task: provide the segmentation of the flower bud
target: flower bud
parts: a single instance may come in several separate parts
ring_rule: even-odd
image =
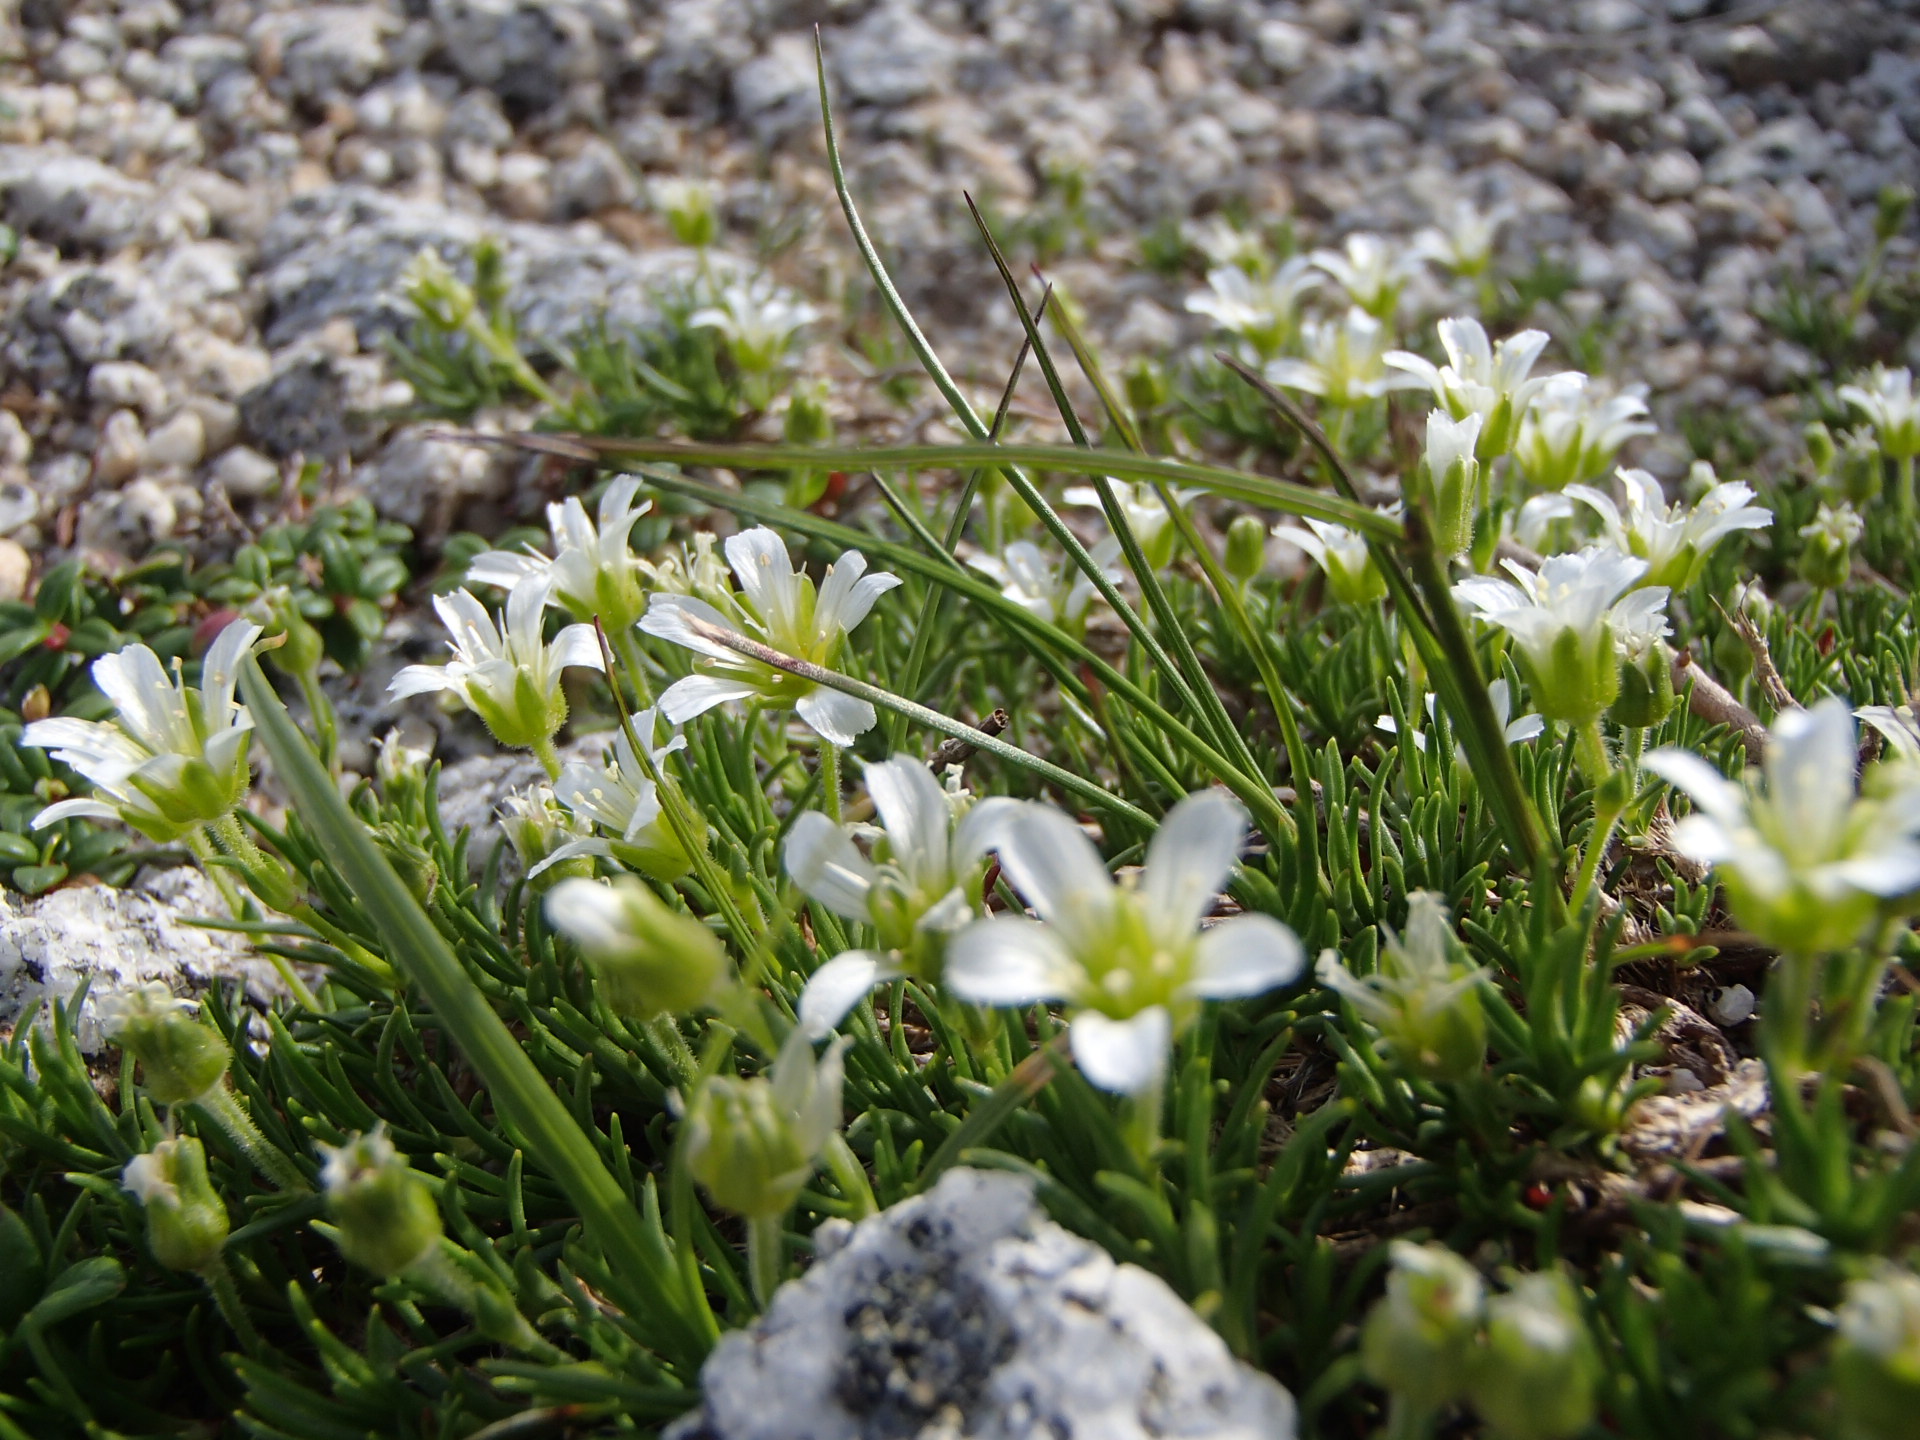
[[[401,287],[408,299],[428,322],[436,328],[450,333],[461,329],[474,314],[477,299],[472,289],[457,277],[438,253],[429,247],[423,247],[401,275]]]
[[[1883,246],[1899,235],[1904,228],[1915,201],[1915,190],[1906,184],[1893,183],[1881,187],[1877,197],[1875,224],[1875,239]]]
[[[664,214],[677,241],[690,248],[703,249],[713,244],[717,235],[717,220],[712,187],[703,181],[684,179],[655,181],[651,193],[655,208]]]
[[[1658,724],[1670,714],[1676,702],[1671,675],[1672,655],[1665,643],[1656,641],[1644,656],[1624,661],[1621,667],[1619,693],[1609,712],[1610,717],[1620,726],[1643,729]]]
[[[1259,575],[1265,564],[1268,528],[1258,517],[1243,513],[1233,520],[1228,529],[1225,552],[1225,568],[1228,574],[1243,585],[1250,582]]]
[[[421,1261],[442,1237],[442,1223],[430,1184],[402,1160],[380,1127],[371,1132],[351,1137],[340,1147],[319,1146],[323,1156],[322,1181],[337,1244],[348,1260],[384,1278],[395,1277]]]
[[[816,1066],[805,1032],[796,1029],[779,1054],[768,1078],[712,1077],[700,1087],[687,1114],[687,1160],[692,1173],[719,1207],[749,1218],[778,1217],[789,1209],[812,1174],[816,1158],[839,1123],[845,1036],[832,1042]]]
[[[1441,556],[1448,559],[1464,554],[1471,545],[1477,508],[1481,467],[1474,455],[1482,427],[1481,417],[1474,413],[1461,420],[1452,419],[1443,409],[1430,412],[1426,425],[1425,474],[1432,498],[1434,543]]]
[[[643,1020],[690,1010],[711,999],[726,975],[727,961],[721,941],[699,920],[670,908],[640,880],[622,876],[611,884],[585,879],[565,879],[549,896],[545,912],[555,927],[575,941],[594,976],[601,997],[616,1015]]]
[[[1361,1357],[1368,1377],[1419,1413],[1430,1414],[1457,1398],[1463,1389],[1466,1364],[1482,1317],[1483,1288],[1480,1276],[1469,1263],[1442,1245],[1395,1241],[1390,1248],[1391,1265],[1386,1294],[1369,1312],[1361,1334]]]
[[[1319,981],[1343,995],[1375,1030],[1395,1063],[1410,1075],[1433,1082],[1458,1082],[1478,1073],[1485,1061],[1486,1025],[1479,994],[1482,972],[1468,963],[1453,936],[1444,906],[1434,892],[1420,891],[1409,897],[1409,918],[1403,936],[1387,936],[1375,973],[1364,978],[1352,976],[1331,949],[1323,954],[1317,970]]]
[[[150,1152],[132,1158],[123,1170],[122,1185],[139,1199],[147,1215],[149,1248],[158,1263],[171,1270],[201,1272],[216,1260],[229,1234],[229,1213],[209,1181],[204,1150],[199,1139],[183,1136],[161,1141]]]
[[[270,635],[277,633],[285,638],[283,644],[265,652],[280,670],[291,676],[312,675],[325,655],[325,642],[319,631],[303,616],[284,587],[277,587],[267,598],[265,627]]]
[[[591,879],[594,861],[591,855],[580,854],[542,866],[562,846],[586,838],[591,830],[583,825],[576,828],[574,820],[559,803],[551,786],[540,784],[508,795],[501,805],[499,817],[503,831],[535,894],[548,892],[566,878]]]
[[[190,1103],[204,1096],[224,1078],[232,1056],[226,1040],[189,1016],[192,1003],[175,997],[162,982],[152,981],[99,1001],[98,1014],[104,1035],[140,1062],[143,1081],[152,1100],[164,1105]]]
[[[1833,1351],[1834,1392],[1852,1433],[1877,1440],[1906,1440],[1920,1432],[1920,1277],[1884,1262],[1871,1277],[1850,1282],[1838,1314],[1838,1332]]]
[[[1469,1397],[1479,1414],[1502,1440],[1560,1440],[1581,1430],[1594,1418],[1600,1362],[1569,1283],[1561,1275],[1542,1272],[1519,1277],[1509,1292],[1489,1302],[1485,1344],[1473,1357],[1466,1374]]]
[[[1799,568],[1803,577],[1817,589],[1828,590],[1841,588],[1851,572],[1852,547],[1864,532],[1864,522],[1852,506],[1843,502],[1840,506],[1820,505],[1815,520],[1797,532],[1807,543],[1800,557]]]
[[[1814,421],[1803,427],[1802,434],[1809,459],[1817,475],[1826,476],[1832,471],[1838,452],[1830,429],[1824,422]]]

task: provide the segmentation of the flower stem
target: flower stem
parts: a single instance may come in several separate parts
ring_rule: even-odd
[[[823,741],[820,752],[820,771],[823,808],[830,819],[837,824],[842,821],[841,771],[839,748],[831,742]]]
[[[1915,457],[1911,454],[1903,454],[1896,459],[1896,472],[1895,499],[1896,512],[1904,526],[1910,527],[1916,518]]]
[[[1575,730],[1577,756],[1581,767],[1593,785],[1594,818],[1587,845],[1574,881],[1570,903],[1573,912],[1579,914],[1596,879],[1614,830],[1631,796],[1630,786],[1625,783],[1626,777],[1613,769],[1597,717],[1586,722]]]
[[[271,1146],[223,1079],[191,1103],[198,1112],[221,1129],[261,1174],[279,1189],[296,1193],[311,1193],[312,1186],[289,1158]]]
[[[764,1312],[781,1281],[783,1266],[783,1217],[778,1214],[751,1216],[748,1222],[748,1252],[750,1279],[754,1296]]]
[[[561,773],[561,764],[557,750],[553,743],[552,738],[548,737],[534,742],[531,747],[535,756],[540,762],[550,781],[557,781]]]
[[[1810,1026],[1819,965],[1817,958],[1786,951],[1778,957],[1770,974],[1761,1006],[1760,1031],[1762,1053],[1778,1085],[1792,1085],[1807,1070]]]
[[[1613,774],[1614,766],[1607,750],[1600,720],[1596,716],[1578,724],[1574,730],[1577,762],[1584,776],[1597,793],[1607,779]]]

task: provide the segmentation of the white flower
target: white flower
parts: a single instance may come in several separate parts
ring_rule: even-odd
[[[1230,220],[1219,215],[1200,221],[1186,221],[1181,226],[1182,237],[1188,246],[1200,253],[1211,267],[1232,267],[1251,275],[1258,274],[1267,262],[1267,251],[1259,236],[1242,230]]]
[[[1614,463],[1621,447],[1632,437],[1654,433],[1656,427],[1648,421],[1644,386],[1631,386],[1604,398],[1598,397],[1585,375],[1570,371],[1548,379],[1521,424],[1513,452],[1520,469],[1534,485],[1547,490],[1564,490],[1567,485],[1603,476]]]
[[[151,648],[137,644],[95,660],[91,672],[95,685],[115,705],[116,717],[111,723],[58,717],[34,721],[22,733],[19,744],[49,749],[53,757],[80,773],[94,788],[93,796],[60,801],[40,811],[33,823],[35,830],[72,816],[119,819],[161,844],[229,814],[245,797],[249,780],[248,750],[252,722],[246,708],[233,700],[238,668],[262,630],[252,622],[233,621],[222,630],[205,655],[199,688],[187,687],[178,672],[170,678]]]
[[[501,828],[517,858],[532,880],[561,862],[555,852],[568,844],[593,841],[592,825],[584,818],[570,813],[560,805],[551,785],[543,782],[508,793],[498,809]],[[583,865],[576,868],[584,873],[592,867]]]
[[[1207,275],[1208,289],[1190,295],[1185,302],[1187,311],[1209,318],[1220,329],[1245,339],[1263,359],[1277,352],[1294,331],[1300,297],[1320,284],[1322,278],[1305,258],[1293,256],[1269,277],[1255,278],[1237,264],[1216,265]]]
[[[748,281],[724,285],[717,303],[695,310],[687,322],[693,328],[714,328],[724,337],[730,354],[741,370],[763,376],[776,368],[800,331],[821,317],[819,309],[781,289],[762,276]]]
[[[1074,1007],[1069,1040],[1077,1063],[1093,1085],[1129,1095],[1150,1092],[1161,1083],[1172,1038],[1192,1019],[1200,1001],[1255,995],[1297,978],[1304,960],[1299,942],[1287,927],[1263,914],[1243,914],[1199,930],[1234,865],[1246,831],[1246,812],[1222,792],[1190,795],[1171,810],[1152,839],[1137,887],[1118,887],[1089,840],[1065,814],[1046,805],[1028,804],[1001,821],[997,847],[1003,871],[1041,920],[1005,915],[974,923],[950,941],[946,970],[948,985],[962,998],[990,1006],[1064,1001]]]
[[[1597,545],[1574,554],[1547,557],[1536,575],[1511,561],[1504,562],[1512,581],[1477,575],[1455,584],[1453,595],[1486,621],[1509,631],[1531,683],[1536,704],[1546,716],[1580,725],[1598,718],[1618,693],[1620,649],[1624,646],[1643,648],[1667,633],[1664,611],[1668,590],[1659,586],[1638,590],[1623,601],[1619,597],[1645,573],[1646,561]]]
[[[685,1121],[685,1149],[688,1168],[720,1208],[755,1219],[782,1215],[792,1205],[841,1122],[846,1036],[835,1039],[816,1062],[806,1032],[796,1027],[783,1042],[766,1077],[713,1076],[696,1091]]]
[[[812,975],[799,1000],[800,1025],[817,1039],[831,1032],[860,997],[876,984],[907,974],[938,981],[948,935],[974,917],[980,906],[985,854],[996,844],[997,828],[1021,803],[1001,797],[985,800],[956,816],[955,798],[915,758],[897,757],[866,767],[866,784],[882,823],[868,858],[852,842],[858,827],[843,828],[815,810],[802,814],[794,823],[783,850],[784,867],[804,894],[842,917],[875,927],[881,949],[843,952]]]
[[[1168,511],[1151,485],[1109,481],[1115,498],[1150,567],[1157,571],[1169,563],[1178,534]],[[1065,490],[1062,497],[1065,504],[1076,507],[1102,508],[1098,491],[1093,486],[1074,486]],[[1175,504],[1184,506],[1200,491],[1187,489],[1169,491]],[[1118,553],[1117,538],[1114,551]]]
[[[1098,593],[1091,579],[1065,553],[1049,554],[1031,541],[1017,540],[1009,543],[999,555],[985,554],[970,557],[967,563],[999,584],[1006,599],[1076,636],[1084,629],[1090,607]],[[1117,540],[1108,535],[1089,552],[1092,560],[1110,582],[1118,584],[1124,574],[1118,567],[1120,552]]]
[[[849,746],[878,719],[870,703],[767,666],[700,634],[689,621],[695,620],[749,636],[786,655],[831,668],[848,633],[866,617],[879,597],[902,582],[890,573],[865,574],[867,561],[859,551],[847,550],[829,567],[817,592],[811,579],[794,567],[784,542],[771,529],[756,527],[728,538],[724,549],[741,591],[726,598],[726,610],[697,597],[655,593],[639,628],[702,655],[701,672],[678,681],[659,698],[660,710],[672,724],[681,724],[722,703],[757,696],[776,705],[791,706],[811,729],[834,745]]]
[[[1747,504],[1755,493],[1743,482],[1716,483],[1691,510],[1683,502],[1667,506],[1660,482],[1643,469],[1621,468],[1617,473],[1626,493],[1624,512],[1603,492],[1578,484],[1566,486],[1565,494],[1589,506],[1600,516],[1608,541],[1619,550],[1646,560],[1649,568],[1640,583],[1682,590],[1693,583],[1711,550],[1726,536],[1740,530],[1765,529],[1772,521],[1772,511]]]
[[[1890,369],[1883,365],[1877,365],[1865,375],[1856,377],[1856,382],[1838,387],[1837,397],[1866,416],[1877,433],[1882,451],[1891,459],[1910,459],[1920,454],[1920,398],[1914,394],[1912,372],[1907,368]]]
[[[1434,543],[1440,554],[1449,559],[1465,554],[1471,546],[1481,491],[1481,468],[1475,452],[1483,424],[1482,417],[1475,413],[1456,420],[1443,410],[1430,411],[1426,423],[1425,466],[1433,504]]]
[[[1421,270],[1425,257],[1415,249],[1399,251],[1379,235],[1361,233],[1347,236],[1342,250],[1317,249],[1308,257],[1314,266],[1334,278],[1340,284],[1354,304],[1382,321],[1391,320],[1398,306],[1399,296],[1407,281]]]
[[[654,209],[666,217],[676,237],[682,244],[702,249],[713,242],[717,227],[714,187],[704,180],[678,177],[661,177],[651,181],[648,188],[648,197]]]
[[[537,552],[487,551],[476,557],[467,570],[467,584],[490,584],[509,591],[529,574],[551,578],[549,602],[563,608],[578,621],[589,622],[597,615],[610,633],[622,631],[636,623],[643,609],[643,596],[637,577],[640,564],[629,548],[630,530],[651,508],[651,501],[634,502],[641,482],[633,476],[621,476],[611,482],[599,501],[597,527],[577,496],[546,507],[554,548],[552,558]]]
[[[530,871],[530,879],[549,868],[583,856],[605,856],[667,883],[685,874],[691,863],[664,818],[657,788],[623,729],[615,734],[612,749],[601,766],[569,763],[554,783],[554,796],[578,825],[590,831],[587,837],[566,840]],[[658,710],[650,707],[631,717],[634,732],[647,746],[653,770],[658,771],[669,754],[685,749],[685,738],[676,732],[657,746]]]
[[[1303,347],[1307,358],[1282,358],[1271,361],[1265,368],[1266,378],[1273,384],[1320,396],[1333,406],[1351,407],[1395,389],[1416,388],[1420,381],[1391,371],[1383,364],[1387,337],[1382,321],[1355,305],[1340,320],[1307,320],[1302,326]]]
[[[1773,725],[1762,767],[1736,784],[1691,752],[1668,748],[1647,756],[1645,766],[1690,794],[1697,808],[1673,829],[1673,845],[1690,859],[1716,867],[1737,920],[1766,943],[1793,954],[1810,955],[1849,946],[1878,914],[1882,902],[1920,889],[1920,805],[1910,789],[1875,799],[1855,796],[1855,729],[1847,703],[1831,696],[1808,709],[1785,711]]]
[[[1326,575],[1329,590],[1335,600],[1347,604],[1366,604],[1381,599],[1386,593],[1384,579],[1373,565],[1365,537],[1339,524],[1303,516],[1304,528],[1288,523],[1276,525],[1271,532],[1274,537],[1292,544],[1307,554]]]
[[[1421,230],[1413,240],[1413,254],[1442,266],[1456,275],[1469,278],[1480,276],[1489,266],[1499,230],[1515,213],[1514,207],[1505,204],[1484,208],[1469,200],[1461,199],[1455,201],[1442,225]]]
[[[691,549],[683,542],[657,560],[639,560],[637,565],[652,590],[694,596],[720,606],[728,605],[731,595],[727,565],[716,549],[716,538],[709,532],[701,531],[693,533]]]
[[[1810,541],[1818,542],[1835,551],[1843,551],[1858,541],[1865,533],[1865,520],[1848,502],[1832,505],[1823,502],[1818,507],[1815,519],[1797,531],[1800,536]]]
[[[1480,323],[1472,318],[1454,317],[1441,320],[1436,328],[1449,363],[1439,367],[1421,356],[1401,349],[1384,354],[1384,365],[1405,372],[1432,390],[1439,405],[1458,421],[1477,414],[1483,421],[1478,453],[1481,459],[1490,461],[1511,449],[1519,422],[1538,393],[1549,384],[1549,377],[1534,377],[1530,374],[1549,338],[1544,331],[1525,330],[1492,344]]]
[[[1507,681],[1503,678],[1493,680],[1488,686],[1489,699],[1507,745],[1511,746],[1535,738],[1545,730],[1545,722],[1541,715],[1529,713],[1510,719],[1512,705],[1511,692]],[[1376,728],[1390,735],[1398,735],[1398,723],[1392,713],[1383,713],[1375,721]],[[1412,729],[1407,737],[1419,751],[1425,752],[1427,738],[1425,732]],[[1436,717],[1437,695],[1428,691],[1423,702],[1430,721]],[[1456,761],[1464,766],[1470,764],[1463,746],[1455,745]]]
[[[445,666],[411,665],[400,670],[388,688],[394,700],[442,690],[453,693],[478,715],[502,744],[521,747],[546,745],[566,720],[567,704],[559,681],[563,668],[604,669],[598,638],[590,624],[567,625],[550,644],[543,637],[543,619],[554,578],[535,574],[520,578],[509,592],[502,624],[466,589],[434,598],[434,607],[450,633],[453,657]]]

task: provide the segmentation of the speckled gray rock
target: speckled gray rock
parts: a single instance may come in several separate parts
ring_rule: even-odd
[[[618,68],[634,30],[626,5],[617,0],[432,0],[431,10],[445,56],[469,82],[490,88],[510,110],[526,113],[551,107],[574,82],[596,79]]]
[[[245,937],[188,925],[189,918],[225,916],[225,907],[213,884],[198,869],[143,870],[128,889],[73,885],[33,899],[0,892],[0,1034],[9,1030],[23,1015],[43,1002],[70,997],[84,978],[91,984],[76,1030],[81,1049],[91,1052],[102,1042],[94,1017],[96,1003],[106,996],[152,980],[164,981],[180,993],[200,992],[215,984],[241,982],[256,1001],[286,997],[287,988],[270,961],[254,954]]]
[[[1290,1440],[1296,1431],[1293,1400],[1276,1381],[1235,1361],[1222,1340],[1155,1275],[1123,1263],[1045,1218],[1024,1178],[958,1168],[930,1191],[857,1226],[839,1225],[817,1237],[822,1254],[812,1271],[781,1289],[761,1322],[724,1337],[702,1371],[704,1406],[666,1432],[670,1440],[1005,1440],[1174,1440]]]

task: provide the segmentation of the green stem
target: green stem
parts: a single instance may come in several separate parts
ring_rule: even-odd
[[[1821,966],[1818,958],[1786,951],[1776,959],[1762,998],[1760,1024],[1762,1051],[1778,1085],[1793,1087],[1808,1067],[1811,1015]]]
[[[289,1158],[270,1145],[223,1079],[190,1104],[198,1113],[224,1131],[235,1146],[261,1174],[279,1189],[295,1193],[311,1193],[312,1186]]]
[[[1895,499],[1896,511],[1904,526],[1911,527],[1916,518],[1915,455],[1905,454],[1896,458],[1896,478]]]
[[[644,657],[632,628],[628,627],[608,632],[608,640],[618,657],[619,669],[624,672],[635,708],[644,710],[651,701],[644,662]]]
[[[1597,794],[1614,772],[1614,766],[1608,753],[1599,718],[1595,716],[1574,726],[1576,759],[1584,775]]]
[[[1130,1149],[1150,1185],[1156,1183],[1158,1175],[1155,1153],[1160,1141],[1166,1082],[1164,1068],[1145,1089],[1129,1097],[1126,1132]]]
[[[338,730],[335,712],[319,684],[317,668],[296,672],[296,680],[310,713],[321,758],[331,772],[338,774]]]
[[[1389,1400],[1387,1423],[1384,1434],[1386,1440],[1428,1440],[1433,1432],[1434,1412],[1428,1408],[1411,1404],[1400,1394],[1391,1394]]]
[[[551,737],[534,741],[531,748],[535,756],[539,761],[550,781],[557,781],[560,776],[562,768],[558,753]]]
[[[645,1029],[673,1068],[676,1080],[683,1086],[690,1086],[698,1070],[698,1063],[672,1015],[662,1014],[645,1023]]]
[[[490,1294],[455,1260],[460,1251],[444,1236],[403,1272],[403,1278],[434,1296],[443,1303],[472,1317],[482,1333],[497,1342],[550,1363],[565,1363],[570,1357],[538,1334],[505,1293]]]
[[[823,809],[829,818],[838,824],[842,821],[842,785],[839,747],[831,742],[823,740],[820,749],[820,772]]]
[[[783,1240],[784,1222],[781,1214],[751,1216],[748,1221],[748,1252],[750,1280],[754,1297],[764,1312],[781,1282],[783,1271]]]

